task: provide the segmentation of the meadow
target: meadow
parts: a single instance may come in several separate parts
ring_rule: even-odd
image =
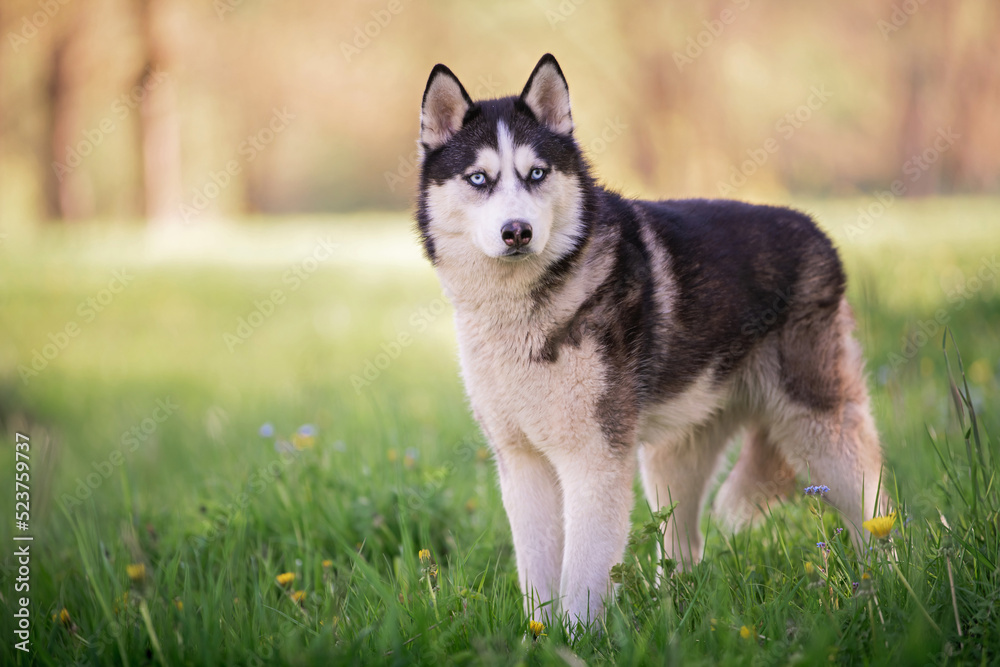
[[[622,585],[603,624],[573,639],[554,623],[535,636],[521,608],[511,541],[489,452],[468,410],[458,374],[451,311],[401,212],[317,218],[252,219],[173,232],[110,223],[13,230],[0,243],[0,426],[3,438],[0,492],[13,511],[16,433],[30,438],[30,529],[19,532],[11,510],[0,519],[2,664],[222,665],[319,664],[804,664],[938,665],[1000,663],[1000,505],[997,440],[1000,428],[1000,199],[901,200],[861,223],[858,211],[876,200],[790,201],[815,215],[841,249],[870,374],[869,382],[899,514],[890,537],[862,556],[854,554],[836,512],[804,493],[773,509],[761,526],[735,536],[721,534],[707,516],[705,560],[690,571],[657,580],[657,521],[638,493],[629,548],[614,576]],[[15,535],[31,534],[30,593],[16,593]],[[16,650],[19,599],[30,597],[31,652]]]

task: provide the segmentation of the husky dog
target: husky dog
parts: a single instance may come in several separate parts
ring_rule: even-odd
[[[710,483],[732,435],[746,428],[742,452],[714,501],[716,517],[735,530],[755,518],[772,498],[788,494],[801,476],[830,488],[825,498],[842,511],[858,545],[861,524],[885,504],[880,487],[882,457],[865,382],[860,347],[852,337],[853,317],[845,298],[845,275],[835,248],[808,216],[789,209],[718,200],[643,201],[627,199],[596,184],[574,136],[567,83],[554,56],[543,56],[518,97],[473,101],[454,74],[440,63],[431,72],[422,100],[420,140],[422,155],[416,220],[421,241],[455,310],[461,369],[472,409],[493,450],[528,614],[550,600],[574,622],[596,620],[610,591],[609,570],[623,556],[634,502],[632,487],[637,466],[651,507],[677,505],[665,528],[664,555],[689,568],[703,553],[698,521]]]

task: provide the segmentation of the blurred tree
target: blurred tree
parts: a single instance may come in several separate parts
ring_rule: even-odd
[[[139,12],[141,29],[145,51],[145,62],[137,82],[142,91],[140,122],[140,147],[142,154],[144,207],[147,220],[151,223],[166,222],[177,219],[181,195],[181,155],[176,90],[170,74],[174,69],[175,55],[168,24],[171,0],[136,0]]]
[[[197,215],[300,212],[407,206],[416,182],[415,111],[428,73],[437,61],[451,65],[476,98],[516,93],[542,52],[554,52],[570,78],[578,136],[604,178],[638,196],[718,196],[736,169],[754,171],[732,196],[755,198],[781,193],[860,195],[887,188],[896,178],[913,178],[913,158],[930,157],[906,194],[1000,191],[1000,66],[1000,2],[973,0],[957,3],[845,0],[839,3],[733,0],[661,3],[638,0],[602,3],[561,0],[473,5],[453,0],[438,3],[326,2],[315,0],[275,3],[240,0],[0,0],[0,214],[59,219],[143,214],[150,222],[180,218],[182,204],[197,208]],[[820,108],[804,108],[813,86],[827,86],[833,97]],[[952,128],[959,137],[934,157],[936,133]],[[780,147],[760,165],[747,162],[773,137]],[[269,125],[277,113],[292,119],[278,131]],[[794,134],[777,128],[788,117],[795,118]]]
[[[51,163],[46,162],[45,193],[46,211],[49,219],[78,220],[94,216],[93,194],[87,174],[77,169],[85,156],[81,156],[74,146],[82,130],[83,90],[86,83],[79,50],[83,47],[82,37],[86,27],[84,12],[70,7],[53,29],[55,33],[50,49],[47,86],[49,110],[46,142]]]

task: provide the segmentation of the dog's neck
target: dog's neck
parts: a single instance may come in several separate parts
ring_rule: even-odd
[[[504,321],[521,319],[529,314],[533,308],[532,291],[545,272],[545,266],[534,257],[517,262],[511,262],[482,255],[460,260],[441,259],[436,269],[445,292],[458,314],[464,317],[487,318],[499,324]]]
[[[437,266],[438,274],[446,295],[455,309],[458,322],[475,323],[480,327],[510,328],[522,331],[528,326],[543,331],[564,324],[607,277],[612,267],[613,257],[608,253],[600,253],[588,245],[556,285],[541,290],[542,282],[550,271],[554,261],[536,261],[542,258],[530,258],[516,263],[480,256],[458,263],[442,259]]]

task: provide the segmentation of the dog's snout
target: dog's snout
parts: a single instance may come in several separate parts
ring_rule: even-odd
[[[532,238],[532,228],[529,222],[521,220],[509,220],[501,227],[501,237],[506,245],[515,248],[519,248],[528,245]]]

